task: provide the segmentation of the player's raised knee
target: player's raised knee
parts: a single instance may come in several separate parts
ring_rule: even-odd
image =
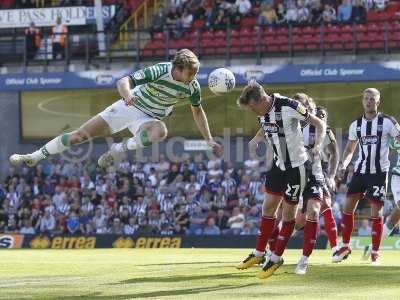
[[[162,140],[166,138],[168,134],[168,130],[164,122],[155,122],[152,128],[151,135],[150,133],[151,139],[154,139],[154,141]]]

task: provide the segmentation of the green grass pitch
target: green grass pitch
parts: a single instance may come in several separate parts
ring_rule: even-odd
[[[288,250],[285,254],[285,263],[271,278],[262,281],[254,277],[260,268],[256,267],[245,271],[239,271],[234,268],[237,262],[247,255],[250,250],[244,249],[113,249],[99,250],[30,250],[0,251],[0,299],[157,299],[325,299],[338,299],[342,300],[355,299],[400,299],[400,251],[382,251],[382,265],[374,268],[361,259],[361,252],[355,250],[348,260],[339,264],[330,264],[330,250],[314,251],[312,258],[312,263],[306,276],[294,275],[294,268],[301,250]]]

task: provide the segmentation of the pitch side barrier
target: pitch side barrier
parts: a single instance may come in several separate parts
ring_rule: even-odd
[[[106,248],[202,248],[253,248],[255,244],[255,235],[230,235],[200,236],[141,236],[135,235],[131,236],[113,235],[111,234],[86,236],[82,235],[32,235],[10,234],[5,233],[0,235],[0,248],[7,249],[23,248],[38,249],[83,249]],[[289,240],[288,248],[297,249],[301,249],[303,245],[303,239],[300,235]],[[327,240],[326,236],[320,236],[315,246],[318,250],[327,248]]]
[[[237,85],[244,85],[251,79],[255,79],[261,83],[266,84],[278,84],[344,82],[383,81],[400,80],[400,61],[386,61],[384,62],[356,63],[330,64],[301,64],[295,65],[291,64],[273,65],[237,65],[228,67],[235,75]],[[131,68],[118,70],[96,70],[73,72],[18,73],[0,74],[0,89],[3,91],[20,91],[68,89],[82,89],[115,88],[116,81],[122,77],[135,71]],[[200,68],[197,78],[202,86],[206,86],[210,72],[215,68]]]

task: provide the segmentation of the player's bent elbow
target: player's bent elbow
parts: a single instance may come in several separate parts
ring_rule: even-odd
[[[121,87],[127,84],[129,84],[130,80],[131,79],[127,76],[121,78],[117,81],[116,85],[117,87]]]

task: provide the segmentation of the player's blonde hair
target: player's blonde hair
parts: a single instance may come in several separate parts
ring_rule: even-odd
[[[177,51],[172,61],[173,66],[179,68],[180,70],[187,69],[194,70],[198,70],[200,66],[200,63],[197,56],[190,50],[188,49],[182,49]]]
[[[237,100],[237,105],[239,106],[248,105],[250,101],[252,101],[259,102],[264,95],[266,94],[263,88],[257,81],[253,79],[248,82],[248,83],[244,88],[240,96]]]
[[[373,95],[375,99],[375,100],[379,101],[380,99],[380,93],[378,89],[374,88],[368,88],[363,91],[363,95],[366,95],[364,94],[369,93]]]
[[[303,103],[304,103],[314,111],[315,111],[316,107],[316,104],[313,98],[308,95],[304,93],[296,93],[292,98],[295,100],[299,101]]]

